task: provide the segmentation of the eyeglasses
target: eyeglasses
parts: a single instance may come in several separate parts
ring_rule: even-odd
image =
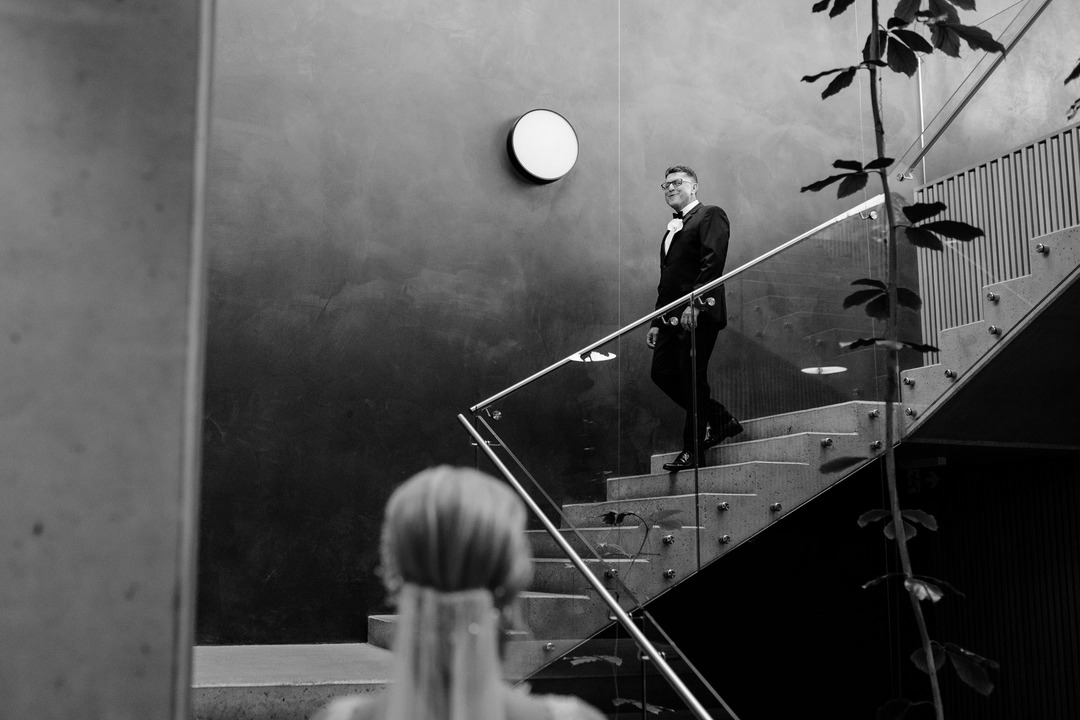
[[[674,180],[661,183],[660,187],[664,190],[666,190],[670,187],[681,187],[685,183],[694,182],[691,180],[679,178]]]

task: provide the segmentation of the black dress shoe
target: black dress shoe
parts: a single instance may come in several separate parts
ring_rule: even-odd
[[[733,417],[725,423],[720,425],[718,429],[714,429],[711,424],[707,429],[706,435],[702,444],[706,449],[714,446],[726,439],[737,435],[744,431],[738,420]]]
[[[671,472],[695,468],[693,453],[684,449],[672,462],[666,463],[662,466],[664,470]],[[697,465],[704,465],[703,460]]]

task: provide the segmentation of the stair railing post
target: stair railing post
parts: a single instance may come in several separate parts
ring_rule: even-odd
[[[614,618],[631,636],[642,650],[654,664],[698,720],[713,720],[710,714],[675,673],[663,657],[600,581],[588,568],[583,560],[562,535],[501,459],[473,427],[465,416],[458,414],[458,420],[474,439],[477,445],[501,472],[506,480],[579,572],[609,608]]]

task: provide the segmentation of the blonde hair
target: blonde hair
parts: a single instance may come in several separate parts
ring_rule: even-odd
[[[384,581],[397,602],[398,618],[394,644],[395,666],[393,682],[387,692],[385,709],[388,720],[499,720],[505,717],[498,645],[500,616],[532,579],[532,563],[525,533],[526,511],[521,501],[507,486],[476,470],[441,466],[417,474],[394,491],[386,507],[381,546]]]

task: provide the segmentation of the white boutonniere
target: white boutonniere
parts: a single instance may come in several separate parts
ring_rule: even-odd
[[[680,218],[673,218],[669,223],[667,227],[668,232],[676,232],[681,231],[684,225],[684,221]]]

